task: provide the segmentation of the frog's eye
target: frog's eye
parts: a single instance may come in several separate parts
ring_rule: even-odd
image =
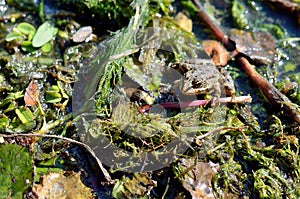
[[[207,83],[204,81],[199,81],[195,80],[191,82],[193,83],[192,84],[194,88],[206,88],[207,87]]]

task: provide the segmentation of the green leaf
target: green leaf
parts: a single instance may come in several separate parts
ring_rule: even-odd
[[[53,85],[52,85],[49,91],[52,91],[59,92],[60,90],[59,86]]]
[[[31,62],[33,64],[51,65],[56,61],[56,60],[52,58],[42,57],[24,57],[23,60],[25,62]]]
[[[246,15],[244,14],[247,13],[247,10],[243,3],[240,2],[236,0],[233,0],[232,7],[231,11],[234,23],[240,28],[243,29],[247,29],[248,24],[248,20]]]
[[[62,99],[62,97],[60,93],[60,88],[58,86],[54,85],[47,91],[46,92],[45,98],[47,103],[57,103],[61,101]]]
[[[57,81],[57,87],[58,87],[63,98],[64,98],[68,99],[69,97],[64,90],[61,85],[60,81]]]
[[[47,104],[48,103],[57,103],[61,101],[62,99],[60,93],[51,91],[47,91],[45,96]]]
[[[33,38],[32,43],[33,47],[40,47],[42,46],[51,40],[56,33],[57,32],[57,28],[53,27],[55,26],[50,23],[51,22],[46,21],[39,27],[36,33]]]
[[[22,91],[18,91],[20,92],[12,93],[8,94],[6,98],[5,99],[0,101],[0,107],[1,109],[4,105],[5,106],[10,103],[15,101],[15,100],[20,98],[23,97],[23,93]]]
[[[15,111],[19,118],[23,125],[24,124],[29,123],[33,121],[34,121],[34,117],[32,113],[29,108],[20,107],[20,109],[16,109]]]
[[[34,121],[30,122],[29,122],[25,124],[20,124],[13,128],[12,129],[13,132],[15,133],[19,133],[26,132],[33,129],[36,125],[36,122]]]
[[[4,113],[8,113],[6,112],[14,111],[17,107],[18,106],[16,102],[14,101],[12,102],[11,102],[7,108],[2,112]]]
[[[19,33],[15,32],[11,32],[13,33],[9,33],[6,37],[5,40],[8,42],[15,40],[22,40],[23,39],[23,35]]]
[[[58,30],[58,34],[61,38],[68,39],[69,39],[68,33],[66,31]]]
[[[295,64],[291,63],[288,63],[284,65],[284,71],[286,72],[290,72],[295,71],[297,66]]]
[[[18,23],[17,29],[21,32],[27,35],[34,33],[32,34],[34,34],[36,30],[34,26],[28,23],[24,22],[23,22],[19,24]]]
[[[1,132],[6,132],[6,130],[9,124],[9,119],[6,115],[2,114],[0,114],[0,132],[3,133]]]
[[[115,182],[115,184],[112,191],[112,195],[114,198],[118,198],[122,197],[122,191],[123,193],[125,189],[123,184],[121,180],[116,179]]]
[[[38,183],[39,181],[40,183],[40,180],[41,176],[51,173],[58,173],[63,171],[63,169],[62,168],[58,168],[51,166],[53,167],[36,167],[35,172],[35,177],[34,175],[35,180],[34,181]]]
[[[1,198],[23,198],[23,194],[30,186],[33,180],[33,166],[32,159],[28,151],[25,147],[13,144],[6,144],[4,145],[0,145],[0,194]]]
[[[298,82],[296,83],[300,84],[300,72],[297,72],[299,73],[295,73],[288,76],[292,79],[292,80]]]
[[[31,52],[31,53],[37,50],[37,49],[32,46],[32,42],[30,41],[24,41],[22,42],[21,43],[21,49],[26,52]]]
[[[52,45],[49,41],[48,43],[44,44],[41,49],[43,51],[41,52],[48,53],[52,50]]]

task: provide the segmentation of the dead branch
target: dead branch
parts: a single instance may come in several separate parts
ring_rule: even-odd
[[[298,123],[300,124],[300,113],[296,104],[292,103],[287,97],[278,90],[271,83],[267,81],[255,70],[255,66],[251,65],[247,59],[243,57],[239,57],[238,60],[243,69],[247,74],[259,88],[264,94],[270,103],[277,108],[278,108],[288,113],[288,115],[292,118]]]
[[[223,33],[223,32],[217,24],[213,22],[207,13],[205,12],[200,3],[198,0],[194,0],[194,2],[198,8],[199,10],[197,14],[198,17],[204,24],[206,26],[210,29],[215,36],[217,40],[218,40],[228,49],[226,50],[233,51],[235,48],[235,44],[231,41],[227,35]]]
[[[300,124],[300,116],[299,107],[291,102],[288,98],[277,90],[271,83],[266,80],[255,70],[254,66],[250,64],[246,58],[240,55],[237,59],[240,64],[247,74],[252,80],[262,91],[268,100],[271,104],[287,113],[293,120]],[[197,6],[199,10],[198,15],[199,19],[210,29],[219,41],[221,41],[228,50],[232,50],[233,42],[229,40],[225,33],[213,22],[207,13],[203,10],[201,5],[197,0],[193,0]]]

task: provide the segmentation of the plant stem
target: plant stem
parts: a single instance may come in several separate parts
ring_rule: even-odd
[[[210,100],[192,100],[194,101],[180,102],[181,103],[175,102],[168,102],[157,104],[165,108],[184,108],[193,107],[204,106],[210,102]],[[242,103],[251,102],[252,100],[251,96],[240,96],[236,97],[227,97],[221,98],[217,101],[222,104],[229,103]],[[140,107],[140,112],[142,113],[146,112],[150,110],[151,106],[147,105]]]

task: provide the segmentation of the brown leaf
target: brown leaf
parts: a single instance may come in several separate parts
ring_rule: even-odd
[[[86,38],[92,34],[92,27],[90,26],[86,26],[82,27],[74,34],[72,38],[74,42],[78,43],[81,42],[85,41]]]
[[[72,198],[81,199],[90,199],[94,198],[92,192],[92,190],[84,185],[83,184],[80,179],[80,172],[78,173],[64,173],[60,172],[62,173],[50,173],[47,175],[42,176],[42,180],[41,184],[34,184],[33,188],[32,188],[35,193],[40,197],[38,198],[45,198],[54,199],[58,198],[63,199],[74,199]]]
[[[228,51],[224,48],[225,47],[218,42],[219,41],[211,40],[204,40],[202,44],[207,54],[209,54],[214,62],[216,66],[225,66],[230,58],[229,55]]]
[[[27,88],[26,89],[24,97],[25,105],[28,106],[33,106],[38,104],[39,100],[39,92],[38,87],[35,81],[33,79],[29,84]]]
[[[213,177],[217,172],[218,168],[219,170],[219,165],[211,162],[207,163],[203,162],[198,162],[196,158],[191,158],[189,159],[183,159],[181,160],[181,164],[180,166],[183,171],[184,175],[182,182],[183,187],[188,191],[189,191],[192,196],[193,199],[213,199],[215,198],[212,191],[211,181]]]
[[[175,16],[175,20],[176,22],[180,27],[188,32],[192,32],[192,20],[187,17],[186,15],[181,12],[180,12]]]
[[[274,38],[269,34],[268,33],[260,32],[252,32],[254,33],[244,31],[242,30],[232,29],[230,32],[230,39],[236,43],[236,49],[239,53],[240,52],[249,57],[256,62],[262,64],[271,64],[274,60],[275,53],[274,53],[276,46]]]
[[[124,178],[121,179],[116,182],[112,192],[113,197],[118,198],[144,198],[142,197],[148,195],[152,188],[157,186],[157,182],[151,179],[151,177],[150,173],[135,173],[132,177],[128,177]]]

